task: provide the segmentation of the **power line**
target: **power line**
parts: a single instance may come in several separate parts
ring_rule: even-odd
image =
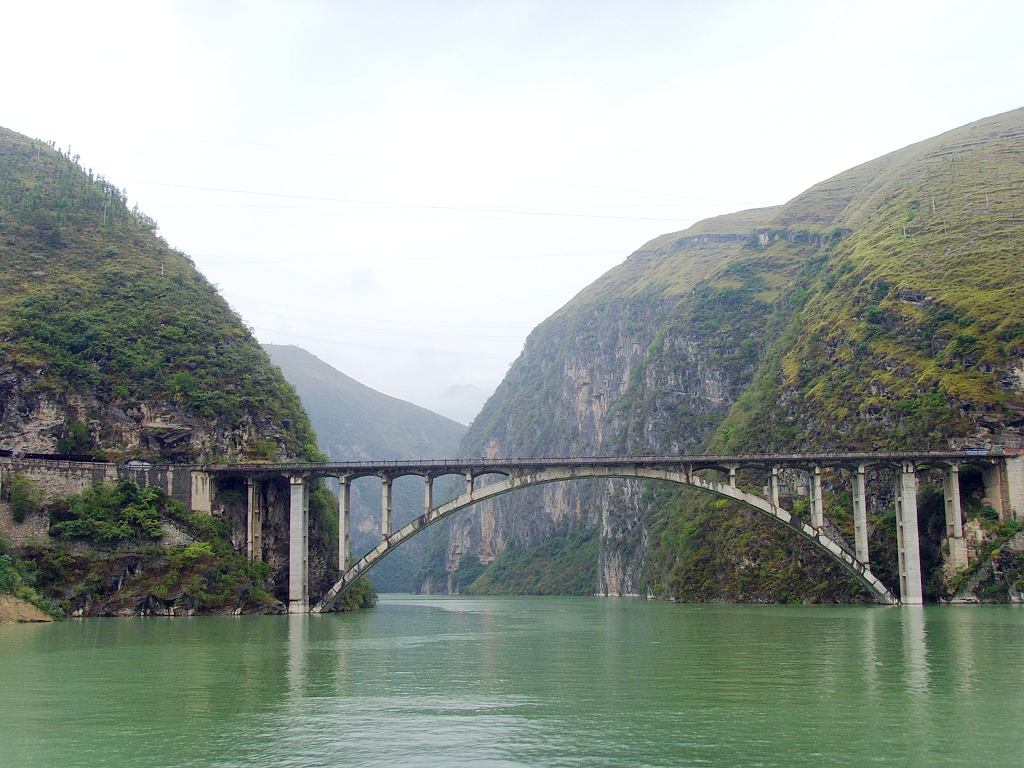
[[[260,259],[243,257],[224,256],[215,254],[190,254],[192,259],[205,265],[240,264],[284,264],[295,266],[317,263],[344,265],[358,263],[379,263],[428,264],[444,262],[479,262],[483,261],[478,255],[468,256],[447,255],[422,258],[413,256],[392,258],[382,258],[378,256],[352,256],[344,253],[334,257],[313,258],[305,257]],[[502,257],[500,261],[526,261],[557,258],[574,259],[614,256],[622,256],[622,251],[608,251],[610,252],[525,254]]]
[[[314,196],[225,188],[130,179],[122,179],[119,183],[129,183],[171,188],[298,200],[400,209],[448,211],[565,218],[580,218],[604,220],[659,221],[664,222],[685,223],[685,219],[675,218],[628,216],[622,215],[574,213],[477,206],[461,206],[408,203]]]
[[[312,341],[324,342],[336,346],[348,347],[380,352],[393,352],[414,353],[418,355],[430,355],[448,357],[512,360],[515,356],[507,353],[495,352],[475,352],[444,349],[427,349],[419,347],[384,346],[377,344],[363,344],[336,338],[329,338],[278,329],[265,329],[270,334]],[[263,335],[260,326],[254,326],[255,334],[258,338]]]

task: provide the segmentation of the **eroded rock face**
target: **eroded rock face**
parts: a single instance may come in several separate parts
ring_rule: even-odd
[[[630,374],[641,361],[670,303],[637,300],[564,320],[552,335],[538,329],[528,342],[523,358],[558,362],[558,371],[548,371],[543,393],[539,397],[531,425],[520,430],[519,413],[513,421],[486,433],[478,426],[488,413],[478,418],[463,444],[467,455],[491,456],[597,455],[616,451],[620,440],[618,415],[611,410],[630,385]],[[621,540],[621,515],[637,520],[638,485],[630,481],[592,481],[558,483],[531,489],[480,504],[477,513],[461,515],[452,520],[446,556],[447,570],[454,571],[465,554],[476,554],[484,565],[489,563],[510,543],[530,547],[558,534],[582,527],[599,527],[612,542]],[[612,555],[606,578],[603,574],[593,589],[614,594],[631,594],[637,591],[637,571],[643,560],[632,555]],[[565,343],[565,334],[572,339],[569,349],[556,349]]]
[[[57,443],[72,422],[84,422],[97,449],[117,458],[138,456],[169,463],[190,462],[199,457],[236,456],[242,454],[259,439],[284,443],[279,427],[270,419],[245,415],[237,424],[228,425],[183,409],[172,401],[145,401],[128,404],[102,402],[94,397],[80,394],[51,394],[42,389],[38,375],[28,376],[9,371],[6,375],[0,375],[0,444],[6,449],[24,453],[58,453]]]

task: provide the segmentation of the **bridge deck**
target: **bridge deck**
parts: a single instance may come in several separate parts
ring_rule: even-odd
[[[470,472],[477,474],[567,466],[591,467],[598,466],[613,468],[617,466],[676,467],[688,465],[694,468],[736,467],[770,467],[774,465],[841,466],[861,464],[899,464],[903,462],[940,463],[994,460],[1019,453],[1014,449],[967,449],[969,450],[928,451],[856,452],[702,455],[646,456],[532,457],[487,459],[483,458],[393,460],[330,462],[260,462],[202,465],[203,470],[220,474],[264,474],[273,472],[351,475],[373,474],[379,472],[394,474],[450,474]]]

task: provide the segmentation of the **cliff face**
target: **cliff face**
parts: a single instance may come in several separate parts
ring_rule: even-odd
[[[685,347],[686,340],[666,335],[685,287],[709,274],[747,239],[749,227],[772,215],[770,210],[744,212],[704,222],[688,231],[660,237],[634,253],[624,264],[608,273],[532,333],[521,356],[465,436],[462,446],[464,456],[586,455],[618,452],[631,432],[657,429],[653,422],[636,423],[627,406],[627,394],[643,386],[644,362],[652,345],[667,344]],[[639,576],[644,542],[639,520],[640,491],[636,482],[581,482],[536,489],[483,504],[480,514],[463,516],[452,522],[446,566],[451,571],[466,554],[474,554],[488,564],[510,543],[529,548],[562,531],[599,528],[602,541],[596,588],[602,594],[634,594],[640,590]],[[681,396],[681,371],[666,375],[670,396],[692,404],[696,413],[722,410],[726,375],[690,342],[692,377]],[[677,435],[680,444],[696,445],[703,435],[690,433]],[[654,417],[671,431],[677,423],[676,414]]]
[[[982,443],[1021,444],[1024,421],[1024,330],[1019,311],[1024,295],[1024,220],[1018,215],[1024,179],[1024,109],[974,123],[859,166],[813,187],[784,206],[718,217],[646,244],[535,330],[506,378],[467,433],[463,454],[688,453],[707,449],[742,450],[920,447]],[[746,513],[685,493],[627,483],[549,489],[510,497],[453,523],[447,550],[449,570],[473,554],[490,563],[511,543],[533,546],[581,527],[598,530],[601,542],[595,591],[610,594],[652,591],[690,599],[791,599],[800,593],[847,600],[853,593],[819,558]],[[881,523],[873,541],[883,572],[892,547]]]

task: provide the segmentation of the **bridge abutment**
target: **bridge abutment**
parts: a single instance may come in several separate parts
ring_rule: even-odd
[[[1009,456],[996,461],[983,469],[984,499],[998,514],[1000,521],[1017,520],[1024,520],[1024,456]]]

